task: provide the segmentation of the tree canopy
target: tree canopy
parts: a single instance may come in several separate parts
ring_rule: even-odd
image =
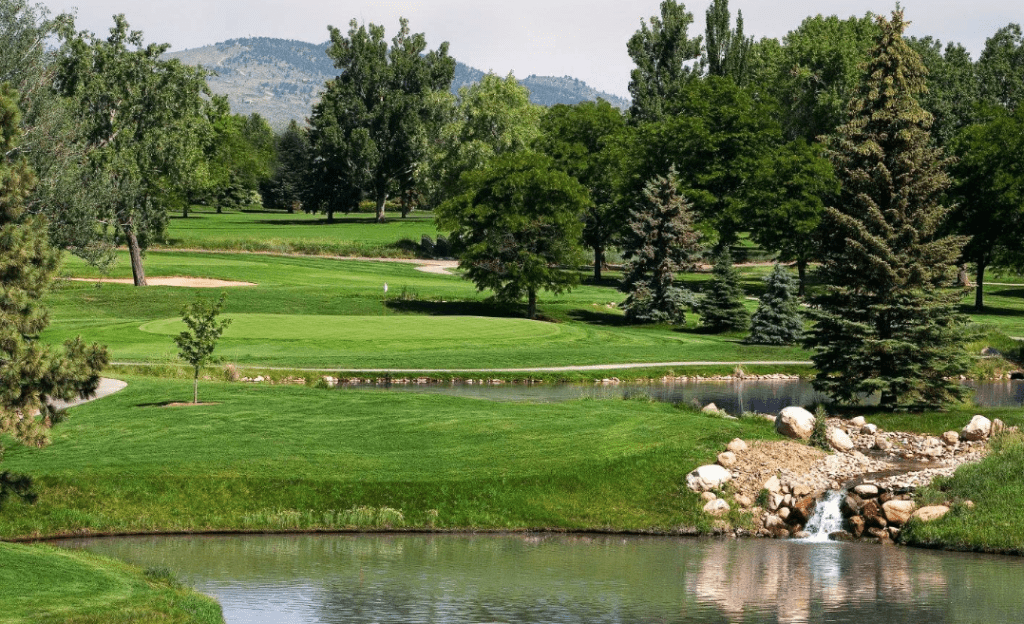
[[[398,32],[388,45],[383,27],[373,24],[360,26],[356,20],[351,20],[347,37],[333,26],[329,27],[331,43],[328,53],[341,75],[327,82],[322,99],[314,106],[310,120],[310,141],[313,160],[311,204],[307,209],[322,210],[330,215],[339,210],[347,212],[358,203],[360,193],[366,194],[375,202],[377,221],[384,221],[387,198],[410,189],[415,182],[415,168],[425,154],[428,131],[440,127],[443,100],[437,96],[448,91],[455,69],[455,60],[448,55],[447,41],[428,53],[425,35],[410,33],[408,21],[402,18]]]
[[[437,208],[438,227],[451,233],[463,248],[459,265],[480,290],[492,289],[499,300],[512,302],[527,297],[529,318],[536,317],[537,291],[544,290],[558,294],[570,289],[579,281],[576,273],[562,270],[561,265],[576,266],[580,259],[581,213],[587,204],[586,190],[574,179],[558,169],[550,158],[533,152],[518,152],[496,157],[483,169],[467,172],[463,177],[464,192]]]
[[[107,179],[114,190],[104,204],[96,206],[95,223],[111,223],[130,253],[134,282],[138,287],[146,284],[141,252],[164,231],[168,207],[180,207],[190,191],[202,185],[208,172],[202,148],[209,132],[203,96],[207,94],[205,70],[162,58],[168,44],[145,44],[141,31],[132,31],[123,15],[117,15],[106,40],[89,33],[65,31],[55,79],[60,93],[70,101],[82,124],[82,132],[89,149],[90,175]]]

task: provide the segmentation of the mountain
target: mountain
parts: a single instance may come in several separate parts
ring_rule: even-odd
[[[228,97],[233,112],[247,115],[256,112],[268,120],[272,127],[282,129],[291,119],[302,120],[309,115],[312,105],[317,101],[326,81],[338,75],[333,62],[326,54],[329,43],[318,44],[274,38],[243,38],[192,49],[169,53],[165,55],[190,65],[200,65],[215,72],[208,80],[211,91]],[[601,92],[572,77],[530,76],[518,81],[530,90],[532,102],[546,106],[575,103],[602,98],[621,109],[629,108],[628,99]],[[478,82],[485,74],[481,71],[458,62],[451,89],[454,94],[459,88]]]

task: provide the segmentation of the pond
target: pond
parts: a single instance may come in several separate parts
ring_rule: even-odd
[[[585,398],[604,399],[641,396],[664,402],[692,404],[702,406],[713,403],[730,414],[737,415],[747,411],[773,414],[790,405],[808,405],[818,402],[825,402],[827,397],[816,392],[808,380],[759,380],[689,381],[658,383],[576,384],[557,383],[488,385],[460,383],[368,385],[338,386],[343,390],[347,388],[366,388],[397,392],[436,393],[500,401],[556,402]],[[1019,407],[1024,405],[1024,380],[1002,380],[998,381],[962,382],[974,389],[973,402],[980,407]],[[864,404],[877,404],[877,397],[864,400]]]
[[[758,623],[801,622],[935,624],[1021,621],[1024,616],[1024,559],[939,552],[868,544],[808,543],[792,540],[751,540],[532,534],[494,535],[370,535],[204,536],[141,537],[65,540],[58,545],[87,549],[146,567],[165,567],[222,604],[227,624],[479,623]]]

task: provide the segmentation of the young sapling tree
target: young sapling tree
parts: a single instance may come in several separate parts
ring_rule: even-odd
[[[194,390],[193,403],[198,403],[198,381],[200,368],[213,361],[212,355],[218,340],[225,329],[230,324],[231,319],[217,319],[223,308],[227,295],[223,292],[218,301],[214,303],[197,296],[196,301],[185,305],[182,310],[182,321],[187,325],[187,330],[180,333],[174,340],[179,349],[179,356],[194,368]]]

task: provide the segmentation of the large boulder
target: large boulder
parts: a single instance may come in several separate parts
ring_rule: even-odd
[[[737,460],[736,456],[732,451],[726,451],[721,453],[717,456],[717,460],[718,464],[725,468],[730,468],[736,464]]]
[[[830,428],[827,435],[829,443],[835,450],[842,452],[848,452],[854,449],[854,443],[846,432],[838,428]]]
[[[917,507],[913,501],[901,500],[891,500],[883,504],[883,511],[888,523],[899,526],[905,524],[910,518]]]
[[[793,504],[791,508],[791,512],[789,520],[791,524],[796,524],[805,525],[813,515],[817,501],[813,496],[807,496],[800,499]]]
[[[791,406],[783,409],[775,420],[775,429],[781,435],[794,439],[798,439],[805,440],[810,438],[814,428],[815,416],[804,408],[795,406]]]
[[[731,440],[727,446],[727,450],[734,453],[739,453],[748,450],[748,446],[745,441],[739,438]]]
[[[967,441],[974,441],[985,440],[990,435],[992,427],[992,422],[987,418],[982,415],[975,415],[970,422],[964,427],[960,433],[960,439]]]
[[[853,492],[860,498],[865,499],[875,498],[879,496],[880,492],[879,487],[874,484],[859,484],[853,488]]]
[[[920,520],[923,522],[928,522],[939,519],[945,515],[950,511],[949,507],[942,505],[935,505],[923,507],[913,512],[912,517]]]
[[[716,464],[699,467],[687,475],[686,480],[688,488],[695,492],[704,492],[719,488],[732,479],[731,473],[723,467]]]
[[[709,502],[702,508],[704,512],[710,515],[718,517],[726,514],[731,510],[729,505],[724,499],[716,499]]]

